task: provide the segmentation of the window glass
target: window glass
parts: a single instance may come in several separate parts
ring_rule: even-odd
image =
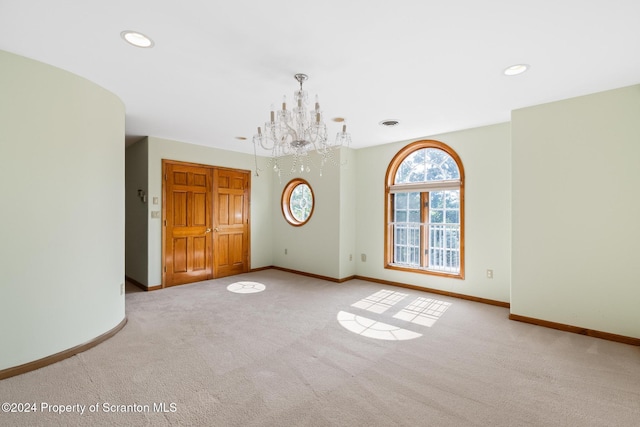
[[[313,200],[311,190],[307,184],[301,183],[296,186],[293,190],[290,197],[290,206],[292,214],[297,221],[304,222],[309,218],[313,204]]]
[[[454,159],[447,152],[434,148],[424,148],[413,152],[406,157],[398,169],[394,181],[395,184],[406,183],[427,182],[432,181],[458,179],[460,175],[458,167]]]

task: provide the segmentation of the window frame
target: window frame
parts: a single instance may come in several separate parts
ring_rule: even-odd
[[[384,224],[384,268],[450,278],[464,279],[465,275],[465,202],[465,176],[462,162],[458,154],[446,144],[435,140],[420,140],[409,144],[397,152],[390,162],[385,177],[385,201]],[[460,257],[458,274],[421,268],[414,268],[393,264],[394,252],[393,226],[392,221],[394,209],[394,198],[391,190],[394,183],[396,174],[400,166],[408,156],[420,149],[435,148],[443,151],[455,161],[459,171],[459,201],[460,205],[459,212],[460,230],[459,249]],[[428,241],[421,239],[420,244],[421,258],[425,256],[424,251]],[[429,196],[428,190],[422,189],[420,193],[421,203],[424,207],[424,198]],[[425,209],[421,208],[421,219],[424,223],[428,215],[429,208]],[[417,187],[425,183],[417,183]]]
[[[283,190],[281,198],[281,205],[282,213],[287,223],[297,227],[305,225],[312,217],[315,207],[315,195],[313,189],[309,183],[309,182],[301,178],[294,178],[286,184]],[[298,220],[293,213],[291,209],[290,202],[291,196],[293,192],[299,185],[306,185],[309,189],[311,193],[311,209],[307,218],[303,221]]]

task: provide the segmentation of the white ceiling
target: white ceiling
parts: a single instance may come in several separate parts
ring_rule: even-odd
[[[296,90],[295,72],[307,73],[310,78],[304,86],[311,96],[318,94],[326,118],[347,117],[354,149],[506,121],[513,109],[640,83],[640,0],[419,0],[227,1],[201,0],[0,0],[0,49],[26,56],[81,75],[118,95],[126,105],[126,130],[128,141],[146,135],[252,153],[251,137],[268,117],[269,107]],[[138,30],[156,41],[152,49],[135,48],[119,37],[122,30]],[[532,65],[529,71],[519,76],[505,77],[501,70],[518,62]],[[386,119],[398,119],[401,125],[388,129],[377,124]],[[327,121],[334,133],[339,124]]]

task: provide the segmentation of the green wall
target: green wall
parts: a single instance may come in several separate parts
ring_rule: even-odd
[[[264,173],[271,173],[272,177],[274,204],[272,210],[272,225],[274,232],[272,248],[274,265],[281,267],[324,276],[336,279],[340,278],[341,220],[341,185],[347,166],[343,164],[343,157],[347,155],[345,150],[334,151],[334,163],[324,167],[322,177],[318,166],[309,172],[288,172],[292,169],[289,162],[282,162],[283,171],[280,176],[268,170]],[[287,223],[283,216],[281,208],[281,195],[287,183],[298,176],[309,182],[314,194],[314,210],[312,216],[304,226],[296,227]],[[311,154],[311,158],[316,165],[320,164],[319,155]]]
[[[509,302],[510,266],[510,124],[504,123],[495,125],[427,137],[418,139],[434,139],[445,143],[453,148],[460,156],[465,172],[465,280],[455,279],[384,269],[384,197],[385,175],[390,162],[399,150],[415,140],[412,140],[356,150],[357,171],[356,188],[356,229],[357,275],[381,279],[505,302]],[[494,278],[489,280],[486,276],[486,269],[494,270]],[[362,254],[366,255],[366,261],[362,262]]]
[[[2,199],[0,230],[0,260],[2,267],[0,277],[0,370],[34,361],[88,342],[117,326],[125,318],[123,287],[124,263],[124,105],[116,96],[86,80],[62,70],[23,57],[0,51],[0,192]]]
[[[512,248],[513,265],[511,310],[514,314],[611,333],[640,338],[640,282],[635,267],[640,251],[640,200],[637,196],[640,183],[640,85],[595,94],[517,110],[512,113],[512,184],[513,196],[512,217],[513,225]]]

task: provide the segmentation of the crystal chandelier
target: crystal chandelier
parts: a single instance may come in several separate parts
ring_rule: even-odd
[[[346,131],[346,123],[342,127],[342,131],[337,133],[335,141],[328,141],[327,127],[324,122],[317,95],[314,108],[310,111],[307,106],[308,102],[307,92],[303,90],[302,85],[309,77],[305,74],[295,74],[295,79],[300,83],[300,88],[294,92],[293,109],[287,109],[286,97],[284,97],[281,110],[276,111],[273,105],[271,106],[270,119],[265,124],[263,133],[262,127],[258,127],[258,133],[253,137],[254,154],[257,146],[271,152],[271,161],[274,171],[280,175],[282,170],[281,159],[290,156],[293,160],[289,173],[309,172],[314,164],[309,153],[314,151],[318,153],[320,161],[319,169],[322,176],[322,167],[328,162],[335,162],[332,153],[334,149],[344,146],[348,147],[351,141],[350,135]]]

